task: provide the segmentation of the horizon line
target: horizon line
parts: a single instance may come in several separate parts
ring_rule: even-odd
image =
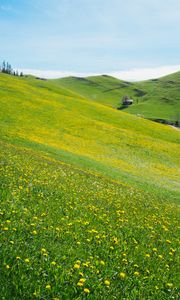
[[[124,70],[108,72],[83,72],[67,71],[45,70],[39,69],[35,69],[17,68],[21,73],[21,71],[26,75],[32,75],[43,78],[48,79],[55,79],[73,76],[74,77],[82,77],[95,76],[108,75],[122,80],[133,81],[141,81],[150,79],[154,79],[158,78],[175,73],[179,71],[180,71],[180,65],[168,65],[164,66],[147,68],[135,68]]]

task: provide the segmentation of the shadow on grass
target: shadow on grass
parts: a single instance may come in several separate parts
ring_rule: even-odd
[[[123,110],[129,107],[127,106],[129,105],[123,105],[119,107],[117,107],[117,110]]]

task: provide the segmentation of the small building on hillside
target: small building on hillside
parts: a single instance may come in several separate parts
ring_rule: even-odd
[[[133,99],[130,99],[129,96],[123,96],[122,101],[122,105],[132,105],[133,103]]]

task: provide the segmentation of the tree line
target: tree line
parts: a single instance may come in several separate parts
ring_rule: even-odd
[[[0,71],[1,73],[5,73],[11,75],[18,76],[22,77],[23,76],[23,72],[20,72],[19,74],[18,70],[14,70],[9,62],[7,62],[4,60],[1,65],[0,67]]]

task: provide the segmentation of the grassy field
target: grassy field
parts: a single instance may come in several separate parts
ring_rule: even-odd
[[[1,299],[87,299],[140,299],[176,299],[178,283],[178,258],[177,254],[178,242],[176,204],[153,196],[153,194],[126,187],[109,181],[100,176],[95,176],[56,161],[42,157],[31,151],[4,144],[1,147],[1,169],[2,173],[1,206],[1,224],[2,228],[1,243]]]
[[[178,170],[179,160],[179,131],[165,126],[148,121],[87,99],[85,95],[79,96],[78,92],[48,81],[37,80],[32,77],[19,78],[0,73],[1,135],[0,149],[1,161],[1,237],[0,298],[4,300],[8,299],[64,299],[156,299],[178,299],[178,218],[179,174]]]
[[[132,83],[124,81],[108,76],[99,76],[83,78],[72,77],[53,80],[56,85],[67,87],[76,92],[90,99],[90,100],[116,108],[121,106],[122,98],[125,95],[129,95],[130,98],[134,99],[134,104],[125,109],[128,113],[139,114],[146,118],[157,119],[163,119],[171,121],[179,119],[180,109],[179,93],[180,85],[180,72],[178,72],[158,79]]]

